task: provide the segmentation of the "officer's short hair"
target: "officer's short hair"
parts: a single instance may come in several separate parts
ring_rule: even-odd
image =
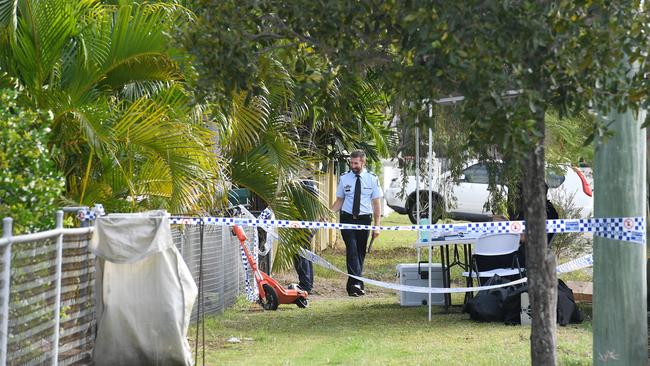
[[[364,151],[362,150],[355,150],[350,154],[350,158],[360,158],[360,159],[365,161],[366,159],[366,155]]]

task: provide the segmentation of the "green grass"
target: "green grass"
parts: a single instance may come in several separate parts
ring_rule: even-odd
[[[227,310],[224,315],[206,320],[207,364],[214,365],[433,365],[530,365],[529,347],[530,327],[505,325],[497,323],[479,323],[469,320],[467,315],[458,313],[441,313],[441,308],[435,308],[431,323],[427,321],[426,307],[410,308],[400,307],[393,298],[342,298],[313,302],[309,308],[301,309],[291,305],[281,305],[277,311],[260,311],[258,306],[248,304]],[[587,365],[591,363],[591,330],[589,322],[581,325],[558,328],[558,360],[560,365]],[[238,337],[242,343],[227,343],[230,337]]]
[[[395,248],[398,247],[409,247],[411,249],[417,238],[417,231],[382,231],[380,235],[373,244],[373,248],[378,250]],[[382,226],[391,226],[412,225],[407,215],[400,215],[396,213],[393,213],[381,220]]]
[[[398,296],[389,290],[366,286],[371,295],[360,298],[337,297],[331,294],[314,298],[309,308],[300,309],[292,305],[281,305],[277,311],[262,311],[258,305],[241,302],[221,315],[206,320],[206,338],[207,364],[224,365],[418,365],[442,364],[453,365],[530,365],[530,327],[508,326],[498,323],[479,323],[472,321],[455,306],[450,313],[444,313],[442,308],[434,307],[432,321],[427,322],[427,307],[406,308],[399,306]],[[395,283],[395,266],[400,263],[415,263],[417,258],[416,251],[412,246],[416,238],[416,232],[396,232],[384,231],[366,258],[364,275],[370,278]],[[592,334],[590,321],[581,325],[558,328],[558,363],[562,365],[591,365]],[[315,289],[344,287],[344,275],[315,266]],[[321,255],[340,269],[345,270],[345,252],[343,248],[325,250]],[[381,221],[383,225],[408,225],[408,218],[404,215],[393,214]],[[460,286],[460,269],[452,269],[452,276]],[[463,294],[453,294],[452,299],[454,304],[462,303]],[[242,343],[227,343],[230,337],[238,337]],[[278,274],[285,277],[296,274],[290,273]],[[422,250],[422,255],[425,259],[428,251]],[[582,308],[589,316],[590,308]],[[436,252],[434,262],[439,260]]]

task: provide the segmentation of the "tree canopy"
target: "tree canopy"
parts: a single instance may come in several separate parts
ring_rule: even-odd
[[[452,95],[465,96],[460,108],[468,145],[484,158],[490,158],[494,148],[523,172],[528,244],[527,261],[533,311],[541,315],[533,321],[532,351],[534,363],[555,363],[555,276],[553,255],[547,255],[544,188],[546,111],[558,111],[560,116],[581,114],[588,109],[606,113],[612,110],[638,109],[646,100],[645,79],[647,65],[645,58],[648,48],[649,4],[640,0],[613,4],[609,1],[465,2],[433,1],[345,1],[335,2],[251,0],[247,1],[197,1],[200,6],[213,9],[217,19],[208,22],[209,37],[198,54],[205,55],[212,51],[209,65],[219,66],[215,77],[228,79],[224,91],[247,87],[256,71],[253,60],[261,53],[274,48],[312,50],[337,69],[360,74],[371,69],[383,78],[384,86],[391,90],[393,106],[408,104],[423,105],[412,109],[420,114],[437,99]],[[598,123],[593,129],[594,135],[603,135],[606,126]],[[640,72],[632,72],[633,66],[640,68]]]

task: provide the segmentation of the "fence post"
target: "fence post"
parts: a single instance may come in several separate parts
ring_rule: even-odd
[[[56,250],[57,250],[56,259],[56,271],[55,276],[56,292],[54,306],[54,314],[55,318],[54,335],[52,351],[52,365],[58,365],[59,340],[60,326],[60,309],[61,293],[62,261],[63,239],[63,211],[59,209],[56,213],[56,229],[60,231],[59,235],[57,235]]]
[[[221,227],[221,247],[220,254],[219,258],[221,262],[220,264],[223,269],[219,285],[220,303],[220,311],[223,312],[225,308],[225,304],[226,288],[227,283],[226,276],[228,275],[228,271],[226,269],[226,259],[227,253],[225,249],[225,243],[227,236],[225,227]],[[239,294],[239,289],[237,286],[236,292],[236,296],[240,295]],[[240,275],[236,272],[238,277]],[[239,280],[239,277],[236,278]]]
[[[3,262],[2,281],[4,285],[2,289],[2,302],[0,306],[2,319],[0,331],[0,365],[7,365],[8,347],[9,308],[10,288],[11,256],[11,241],[10,239],[12,235],[12,218],[7,217],[3,219],[3,239],[8,239],[3,257]]]

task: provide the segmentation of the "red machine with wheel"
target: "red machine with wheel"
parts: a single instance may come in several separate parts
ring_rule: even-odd
[[[301,308],[305,308],[309,306],[308,296],[308,292],[294,288],[284,288],[278,282],[262,271],[258,269],[257,264],[252,256],[245,243],[248,238],[240,226],[234,225],[232,229],[233,234],[238,238],[247,258],[248,262],[252,269],[259,292],[260,297],[259,301],[265,310],[276,310],[279,304],[295,304]]]

